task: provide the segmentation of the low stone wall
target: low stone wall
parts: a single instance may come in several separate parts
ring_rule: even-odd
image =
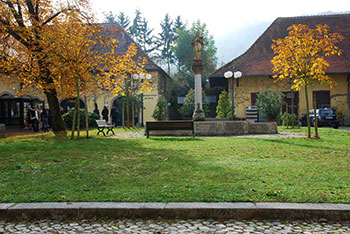
[[[262,123],[253,123],[246,121],[198,121],[194,123],[195,131],[195,136],[235,136],[239,135],[260,134],[277,134],[278,132],[276,123],[260,122]],[[150,136],[192,136],[192,132],[187,130],[179,130],[175,131],[150,131]]]

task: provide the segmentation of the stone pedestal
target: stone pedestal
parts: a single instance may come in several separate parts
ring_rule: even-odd
[[[205,115],[200,106],[200,103],[197,103],[197,107],[194,112],[192,118],[195,121],[205,121]]]

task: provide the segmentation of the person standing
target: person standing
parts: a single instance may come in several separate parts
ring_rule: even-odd
[[[111,115],[110,115],[112,120],[112,124],[115,126],[117,126],[117,119],[118,117],[117,108],[114,104],[111,110]]]
[[[44,132],[48,132],[49,130],[48,131],[49,125],[49,120],[48,111],[47,113],[46,109],[43,109],[42,113],[41,114],[42,128]]]
[[[104,106],[103,110],[102,111],[102,116],[104,120],[108,123],[108,116],[109,112],[107,106],[108,105]]]
[[[93,112],[98,115],[98,116],[100,120],[100,111],[99,111],[97,103],[95,103],[95,108]]]
[[[31,119],[34,132],[39,132],[39,114],[37,110],[35,109],[31,109]]]

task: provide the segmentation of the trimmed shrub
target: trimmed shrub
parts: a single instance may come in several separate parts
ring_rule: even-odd
[[[216,110],[216,114],[217,114],[216,118],[224,118],[231,119],[232,117],[232,104],[230,98],[228,94],[225,90],[222,90],[221,94],[219,96],[218,104]]]
[[[73,116],[74,112],[74,108],[73,106],[68,112],[63,115],[63,119],[65,123],[67,129],[71,129],[72,128]],[[95,113],[88,112],[88,121],[89,127],[96,127],[96,121],[94,121],[99,119],[99,116]],[[85,129],[85,109],[80,109],[80,127],[81,129]]]
[[[159,96],[155,109],[152,115],[152,117],[158,121],[165,120],[167,119],[167,103],[164,97],[163,96]]]
[[[284,95],[281,91],[277,90],[269,89],[270,88],[266,89],[262,92],[257,95],[257,99],[256,104],[262,112],[263,117],[268,119],[269,120],[277,120],[278,117],[281,111],[281,108],[284,103]]]
[[[183,105],[180,109],[179,111],[183,118],[187,119],[191,119],[194,111],[195,109],[195,91],[194,89],[190,89],[184,100],[184,104]],[[205,94],[203,90],[202,95],[202,99],[203,113],[204,111],[205,115],[208,115],[209,111],[209,105],[206,103],[205,98]]]

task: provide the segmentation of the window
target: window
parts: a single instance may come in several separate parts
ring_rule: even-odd
[[[330,91],[328,90],[326,91],[315,91],[314,90],[313,95],[316,95],[316,99],[317,109],[328,108],[332,107],[331,106],[330,99]]]

